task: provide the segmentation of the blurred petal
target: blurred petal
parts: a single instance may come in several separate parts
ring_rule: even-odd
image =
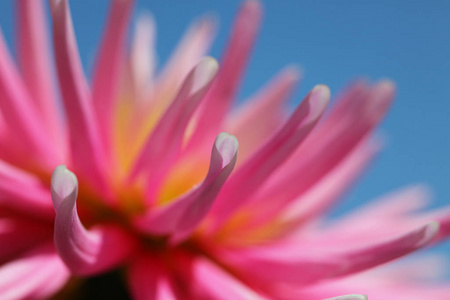
[[[149,201],[158,192],[155,189],[166,174],[173,163],[179,154],[181,149],[185,131],[188,123],[209,87],[218,69],[218,64],[216,60],[208,57],[201,60],[197,66],[190,72],[183,84],[177,96],[160,120],[145,144],[136,162],[131,175],[131,180],[141,173],[148,174],[147,184]]]
[[[241,281],[206,259],[199,259],[193,264],[194,272],[194,276],[196,283],[201,287],[198,287],[212,299],[221,300],[236,299],[234,300],[259,299],[268,299],[250,288],[244,285]]]
[[[14,128],[14,135],[11,136],[13,144],[2,144],[1,147],[13,147],[16,161],[21,164],[32,164],[32,166],[38,165],[46,167],[52,167],[58,157],[56,156],[54,146],[48,142],[48,133],[42,123],[42,117],[40,115],[20,77],[19,73],[8,51],[2,34],[0,32],[0,96],[0,107],[2,111],[2,116],[5,123],[10,128]],[[39,155],[39,161],[28,160],[30,156],[22,154],[31,150]]]
[[[160,266],[160,262],[149,257],[140,257],[131,265],[128,271],[128,282],[133,299],[138,300],[176,300],[177,298],[169,283],[167,275],[163,268]]]
[[[196,146],[201,145],[203,140],[207,142],[220,131],[221,126],[229,109],[233,99],[238,90],[245,68],[247,62],[258,32],[262,13],[261,3],[252,0],[244,2],[240,9],[234,25],[228,45],[222,60],[221,69],[211,90],[208,94],[201,112],[196,126],[196,130],[191,140],[191,146]]]
[[[94,110],[92,105],[90,92],[83,71],[78,53],[71,17],[67,0],[50,0],[53,19],[53,35],[55,56],[59,80],[69,127],[72,164],[76,167],[75,171],[84,177],[88,179],[93,186],[105,194],[107,193],[105,177],[106,163],[105,152],[102,146],[98,124],[95,118]]]
[[[222,192],[213,208],[216,225],[220,225],[228,219],[231,215],[248,201],[250,196],[254,193],[276,168],[280,166],[307,136],[312,130],[323,113],[328,103],[330,95],[329,89],[325,86],[318,85],[305,98],[283,127],[255,153],[246,161],[239,168],[232,176]]]
[[[51,55],[45,19],[46,17],[44,9],[43,1],[23,0],[17,1],[18,33],[18,57],[24,80],[30,94],[33,98],[34,103],[38,109],[47,130],[51,133],[52,141],[58,146],[54,149],[60,151],[61,155],[65,154],[65,140],[62,139],[62,121],[57,110],[55,89],[53,85]]]
[[[5,264],[0,267],[0,295],[1,299],[41,299],[49,297],[64,285],[68,279],[70,274],[64,264],[60,259],[54,249],[53,245],[51,243],[40,246],[19,258]]]
[[[438,232],[439,224],[432,222],[417,229],[389,239],[372,243],[368,242],[363,246],[357,248],[339,243],[335,244],[331,240],[327,245],[323,244],[319,247],[310,246],[306,243],[299,244],[294,242],[286,244],[274,244],[269,246],[224,253],[224,257],[228,256],[229,261],[245,274],[250,275],[254,278],[266,281],[279,281],[302,285],[312,283],[324,279],[347,275],[365,270],[390,261],[423,247],[430,243]]]
[[[351,295],[347,295],[341,296],[325,299],[323,300],[368,300],[367,296],[365,295],[361,295],[353,294]]]
[[[92,86],[92,97],[95,111],[101,134],[102,139],[107,147],[111,142],[110,129],[112,125],[112,115],[119,89],[120,72],[122,71],[124,60],[124,46],[133,0],[113,0],[111,4],[109,15],[104,34],[102,43],[98,52],[97,57]],[[109,147],[104,148],[109,150]]]
[[[250,99],[244,102],[235,115],[231,116],[227,121],[226,129],[236,136],[240,142],[240,156],[239,161],[244,161],[253,149],[257,149],[267,137],[273,134],[287,117],[287,108],[286,101],[298,83],[300,76],[299,71],[294,67],[288,67],[283,70],[266,86],[254,96]]]

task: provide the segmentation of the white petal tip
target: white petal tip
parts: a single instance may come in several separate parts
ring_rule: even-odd
[[[65,165],[61,165],[56,167],[52,174],[51,181],[52,197],[55,208],[58,206],[60,202],[71,194],[78,189],[78,183],[77,178],[74,173],[68,170]]]
[[[435,237],[439,230],[440,224],[437,222],[433,222],[435,221],[428,223],[423,229],[423,235],[421,239],[417,242],[417,246],[420,247],[421,247],[427,244]]]
[[[313,121],[314,120],[321,116],[322,114],[325,110],[329,102],[331,93],[329,88],[325,85],[316,85],[311,91],[310,97],[311,109],[311,113],[310,117]]]
[[[202,58],[195,68],[193,72],[193,84],[191,89],[192,93],[196,93],[202,89],[210,83],[216,74],[218,70],[219,66],[218,61],[211,57]]]
[[[228,165],[233,159],[236,155],[238,150],[238,146],[239,144],[237,138],[234,136],[225,132],[221,132],[217,137],[215,141],[215,146],[218,151],[221,155],[223,160],[223,166]]]

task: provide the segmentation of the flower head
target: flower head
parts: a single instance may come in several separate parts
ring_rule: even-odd
[[[330,99],[330,90],[324,85],[315,86],[292,113],[286,113],[285,102],[301,76],[294,67],[287,68],[242,107],[230,111],[259,27],[262,11],[260,3],[252,0],[244,2],[238,13],[228,46],[220,63],[205,54],[212,39],[215,22],[206,18],[194,23],[163,70],[154,74],[153,21],[149,16],[139,20],[130,49],[126,50],[125,41],[132,1],[113,0],[103,39],[100,46],[91,83],[87,83],[79,58],[67,0],[50,0],[55,62],[64,115],[59,112],[53,79],[41,1],[19,0],[18,70],[0,37],[0,125],[0,194],[0,295],[2,299],[81,297],[93,297],[90,282],[106,280],[110,292],[125,281],[128,291],[106,297],[131,297],[137,299],[328,299],[367,299],[366,294],[372,299],[448,299],[449,287],[416,284],[424,271],[421,262],[413,262],[411,267],[374,268],[445,238],[449,233],[450,214],[446,211],[413,214],[426,197],[422,187],[410,187],[333,222],[323,220],[322,216],[360,175],[381,147],[372,132],[386,113],[395,94],[394,84],[386,79],[373,84],[361,81],[351,84],[337,99],[333,109],[323,118]]]

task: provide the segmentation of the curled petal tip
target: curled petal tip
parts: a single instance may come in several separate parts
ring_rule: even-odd
[[[234,158],[237,154],[238,150],[238,146],[239,144],[237,138],[234,136],[225,132],[221,132],[217,137],[215,142],[215,146],[218,151],[222,157],[223,161],[222,162],[222,166],[225,166],[229,164]]]
[[[57,209],[60,203],[71,195],[75,195],[75,196],[70,198],[76,200],[76,194],[78,190],[78,183],[77,178],[74,173],[68,170],[65,165],[61,165],[56,167],[52,174],[51,181],[51,191],[52,199],[55,210]]]
[[[202,89],[210,83],[216,74],[218,70],[219,66],[217,60],[211,57],[202,58],[195,68],[193,75],[192,94],[196,93]]]
[[[433,221],[424,226],[423,231],[422,238],[417,242],[416,246],[419,247],[425,246],[427,244],[431,241],[433,240],[433,239],[437,234],[439,230],[440,226],[441,225],[437,222]]]
[[[327,106],[329,102],[331,93],[329,88],[325,85],[317,85],[311,90],[311,94],[309,100],[311,104],[311,112],[310,119],[314,120],[321,116]]]

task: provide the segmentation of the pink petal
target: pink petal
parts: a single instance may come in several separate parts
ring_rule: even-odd
[[[360,176],[378,152],[380,147],[375,141],[364,141],[353,150],[333,169],[322,179],[316,183],[313,187],[301,196],[286,206],[281,200],[276,202],[276,206],[272,206],[272,216],[280,212],[280,208],[282,208],[280,219],[289,222],[297,223],[300,222],[306,222],[312,218],[319,216],[332,206],[341,195],[348,190],[351,186]],[[255,205],[261,202],[257,201]]]
[[[76,172],[81,175],[97,189],[106,194],[108,192],[104,175],[106,168],[106,162],[105,153],[101,142],[99,129],[91,102],[91,95],[85,78],[83,72],[77,49],[69,8],[67,0],[50,0],[52,10],[53,22],[54,46],[58,76],[63,97],[69,128],[72,163],[76,168]]]
[[[171,287],[167,276],[167,272],[160,266],[160,262],[149,257],[140,257],[129,267],[128,274],[128,284],[131,290],[132,295],[135,300],[173,300],[177,299]]]
[[[251,196],[271,174],[276,168],[280,166],[307,136],[312,130],[323,113],[329,101],[330,93],[327,87],[318,85],[305,98],[283,127],[255,153],[245,162],[240,167],[230,179],[214,206],[213,211],[215,215],[217,225],[221,224],[228,219],[230,215],[245,204],[249,200]]]
[[[136,23],[134,34],[132,41],[130,58],[131,80],[133,84],[132,88],[134,92],[134,100],[139,101],[149,100],[147,99],[143,99],[144,95],[152,89],[154,72],[156,68],[155,37],[156,35],[155,22],[152,16],[147,14],[139,16]]]
[[[197,129],[190,142],[191,146],[201,145],[203,141],[208,141],[219,132],[223,122],[238,89],[253,45],[258,31],[262,12],[260,2],[251,0],[244,3],[241,7],[235,22],[228,45],[222,60],[221,70],[218,75],[214,85],[208,94],[198,120]]]
[[[65,284],[69,277],[69,272],[54,250],[52,243],[48,243],[37,248],[18,259],[5,264],[0,267],[0,298],[6,300],[11,299],[41,299],[49,297],[53,294]]]
[[[134,1],[130,0],[116,0],[112,1],[108,19],[103,38],[97,57],[96,66],[94,71],[92,91],[92,97],[95,111],[103,140],[106,146],[105,149],[109,149],[108,145],[111,143],[111,131],[113,111],[118,93],[119,82],[124,60],[124,52],[125,38],[129,21],[130,12]]]
[[[270,136],[274,133],[287,117],[286,101],[299,81],[300,75],[296,67],[288,67],[278,74],[268,85],[249,100],[244,101],[244,104],[239,108],[238,112],[227,121],[228,125],[226,126],[227,130],[236,136],[240,142],[239,160],[244,161],[253,150],[257,148]]]
[[[198,259],[193,265],[194,276],[196,284],[200,290],[208,295],[212,299],[221,300],[236,299],[234,300],[259,299],[268,299],[245,285],[240,281],[213,263],[205,259]]]
[[[10,259],[26,250],[31,248],[38,243],[40,243],[45,240],[51,240],[52,236],[52,227],[50,222],[47,224],[37,221],[30,220],[26,218],[4,216],[0,216],[0,245],[8,245],[6,246],[0,247],[0,263],[2,263],[6,260]]]
[[[266,199],[275,199],[282,203],[287,203],[301,196],[317,183],[351,153],[363,139],[367,139],[386,111],[393,97],[394,87],[392,83],[387,81],[382,81],[370,90],[360,91],[353,96],[352,101],[353,108],[348,110],[345,114],[338,116],[332,111],[318,130],[312,133],[305,142],[287,163],[276,171],[262,191]]]
[[[225,239],[234,244],[248,241],[252,234],[252,230],[256,230],[274,220],[278,220],[284,224],[283,228],[276,234],[283,235],[305,234],[309,232],[304,226],[300,226],[317,217],[321,217],[326,210],[348,190],[366,168],[380,148],[374,141],[366,141],[364,140],[337,166],[302,196],[289,203],[283,202],[278,199],[274,201],[266,196],[263,190],[253,197],[257,199],[246,209],[251,215],[245,227],[238,228]],[[310,233],[319,234],[315,231]]]
[[[51,188],[52,198],[56,214],[54,225],[54,242],[59,255],[69,268],[74,274],[85,275],[95,274],[115,267],[126,260],[132,252],[135,246],[135,243],[131,236],[119,228],[112,225],[104,225],[101,227],[93,228],[89,231],[83,226],[78,216],[76,208],[76,201],[78,190],[78,183],[75,175],[63,166],[58,166],[52,174],[52,181]]]
[[[0,99],[0,108],[2,111],[3,122],[10,128],[14,128],[14,135],[9,136],[13,139],[9,145],[2,144],[2,148],[13,147],[15,158],[17,162],[23,165],[45,167],[53,167],[60,158],[56,156],[54,146],[48,142],[48,134],[42,122],[42,118],[27,91],[14,64],[12,59],[9,54],[3,37],[0,33],[0,93],[2,96]],[[31,161],[30,155],[24,155],[30,151],[37,153],[36,157],[40,157],[40,161]]]
[[[147,184],[148,196],[151,201],[157,191],[159,184],[179,154],[181,150],[184,135],[187,125],[203,97],[207,91],[217,71],[218,67],[217,61],[211,58],[204,58],[199,63],[188,75],[179,92],[176,98],[158,123],[145,144],[131,174],[131,180],[141,173],[148,174]]]
[[[322,245],[322,247],[315,247],[304,243],[300,245],[295,243],[282,244],[224,253],[222,254],[243,273],[256,279],[273,282],[284,282],[296,284],[309,284],[319,280],[341,276],[363,271],[400,257],[425,246],[432,241],[438,230],[439,224],[434,221],[417,229],[384,241],[357,248],[340,244],[333,244],[332,240],[328,245]]]
[[[326,300],[368,300],[368,299],[367,295],[353,294],[349,295],[345,295],[331,298],[323,299]]]
[[[43,3],[43,1],[37,1],[21,0],[17,2],[18,22],[17,21],[18,32],[18,57],[24,80],[29,92],[33,97],[34,102],[38,109],[46,128],[51,134],[52,138],[52,142],[58,145],[55,149],[61,151],[61,156],[65,155],[65,140],[62,139],[63,130],[60,115],[57,109],[56,96],[53,84],[53,76],[51,68],[52,65],[49,46],[49,40],[46,25],[46,18]]]
[[[54,216],[54,212],[50,201],[51,197],[47,187],[43,185],[42,181],[33,175],[14,166],[0,160],[0,205],[5,211],[5,208],[10,208],[16,211],[30,215],[34,218],[41,218],[45,220],[51,220]]]
[[[152,103],[157,107],[152,107],[152,110],[164,110],[173,98],[174,94],[179,88],[188,74],[198,63],[208,50],[214,37],[216,24],[214,19],[209,17],[203,17],[195,22],[190,26],[177,46],[177,47],[169,59],[165,67],[162,71],[155,85],[158,89],[152,99],[158,101],[158,103]]]
[[[136,220],[136,225],[143,231],[155,234],[173,234],[172,238],[172,242],[178,243],[187,237],[192,233],[208,212],[219,191],[232,171],[237,159],[238,142],[235,137],[226,133],[220,133],[217,138],[212,149],[210,167],[208,173],[204,181],[196,188],[187,194],[177,199],[165,206],[152,209],[148,214]]]

